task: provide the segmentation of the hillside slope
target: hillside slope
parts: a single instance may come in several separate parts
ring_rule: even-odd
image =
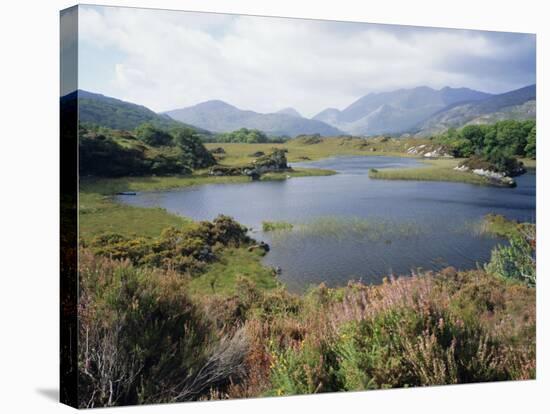
[[[492,95],[466,88],[451,88],[447,87],[437,90],[423,86],[411,89],[400,89],[395,91],[379,93],[371,93],[359,99],[341,111],[330,107],[316,115],[313,119],[323,121],[349,133],[359,135],[371,135],[400,133],[406,131],[440,110],[452,104],[459,102],[482,100]]]
[[[505,119],[512,119],[519,120],[534,119],[536,116],[536,85],[531,85],[526,87],[490,97],[479,101],[452,105],[438,112],[420,124],[415,132],[420,136],[425,136],[439,133],[451,127],[461,127],[468,124],[487,124],[496,122]]]
[[[99,94],[90,92],[83,90],[79,90],[72,93],[78,96],[79,112],[79,121],[82,123],[88,123],[103,126],[108,128],[124,130],[131,130],[144,123],[148,122],[158,127],[167,128],[181,127],[184,126],[194,129],[203,134],[209,134],[206,130],[176,121],[164,115],[160,115],[144,106]]]

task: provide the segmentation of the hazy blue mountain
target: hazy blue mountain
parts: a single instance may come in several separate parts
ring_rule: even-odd
[[[212,100],[189,107],[167,111],[167,115],[176,120],[194,125],[216,132],[231,132],[241,128],[258,129],[269,135],[280,135],[294,136],[302,134],[311,134],[318,133],[324,136],[338,135],[343,134],[340,130],[323,122],[295,116],[284,113],[276,113],[264,114],[248,110],[242,110],[234,106],[219,100]]]
[[[163,114],[158,114],[144,106],[128,102],[100,94],[90,92],[83,90],[78,90],[79,118],[79,122],[91,123],[115,129],[131,130],[144,123],[149,122],[159,127],[163,127],[168,128],[186,126],[195,129],[203,134],[209,132],[202,129],[175,120]]]
[[[328,108],[315,115],[312,119],[321,121],[327,123],[331,125],[336,125],[338,121],[338,119],[341,113],[341,111],[335,108]]]
[[[453,88],[447,87],[437,90],[424,86],[411,89],[401,89],[389,92],[373,93],[366,95],[354,102],[342,111],[332,108],[327,109],[316,115],[313,119],[325,122],[348,133],[360,135],[373,135],[389,133],[398,133],[406,131],[440,110],[454,103],[484,99],[492,95],[466,88]]]
[[[284,108],[276,112],[278,114],[282,114],[292,116],[299,118],[302,118],[302,115],[295,109],[291,107],[287,107],[289,108]]]
[[[493,123],[500,120],[507,119],[514,119],[518,120],[533,119],[536,117],[536,85],[531,85],[526,87],[490,97],[479,101],[453,104],[437,112],[419,125],[417,134],[423,136],[435,134],[443,131],[451,127],[461,127],[468,124],[480,124]]]

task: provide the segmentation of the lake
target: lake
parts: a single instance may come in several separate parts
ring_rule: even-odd
[[[343,285],[352,278],[368,283],[378,283],[388,274],[407,274],[419,270],[436,270],[449,266],[468,270],[488,261],[492,249],[504,240],[478,232],[479,224],[485,214],[494,213],[522,221],[534,221],[536,205],[535,174],[530,173],[517,177],[518,186],[512,189],[482,186],[461,183],[373,180],[368,177],[368,169],[417,167],[423,165],[417,159],[379,156],[347,156],[302,163],[292,163],[293,166],[333,169],[339,173],[332,176],[294,178],[281,181],[254,182],[239,184],[213,184],[168,191],[139,193],[135,196],[118,196],[118,201],[137,206],[164,208],[171,212],[199,220],[211,220],[219,214],[229,215],[250,228],[253,238],[267,242],[272,249],[264,258],[265,264],[281,268],[280,278],[291,290],[300,291],[310,285],[324,282],[331,286]],[[262,221],[283,221],[295,224],[291,231],[261,232]]]

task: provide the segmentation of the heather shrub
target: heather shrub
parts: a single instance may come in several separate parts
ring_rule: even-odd
[[[245,230],[226,217],[212,223],[202,222],[184,229],[166,229],[159,238],[129,241],[117,235],[103,235],[94,242],[95,249],[108,247],[117,260],[94,256],[85,250],[81,256],[79,367],[81,371],[81,405],[86,406],[281,395],[524,379],[535,378],[536,338],[535,290],[523,283],[513,283],[482,270],[461,272],[451,268],[415,276],[385,279],[379,286],[352,282],[341,288],[331,288],[322,284],[300,295],[290,293],[283,286],[265,291],[246,276],[237,276],[232,294],[188,295],[188,283],[194,282],[182,275],[174,264],[145,258],[156,255],[163,260],[201,257],[193,255],[207,245],[214,256],[220,247],[249,243]],[[114,247],[121,243],[126,243],[126,250]]]
[[[199,399],[208,395],[212,389],[222,390],[243,376],[243,361],[248,348],[245,333],[237,331],[231,336],[219,337],[202,311],[186,293],[185,280],[174,272],[133,267],[129,260],[119,261],[91,256],[90,252],[82,251],[80,256],[78,368],[79,372],[79,406],[86,407],[166,402]]]
[[[286,314],[284,322],[277,319],[270,322],[270,329],[261,333],[269,338],[270,374],[271,386],[266,393],[273,395],[349,390],[358,390],[533,378],[535,370],[535,324],[534,291],[526,287],[510,285],[499,279],[480,271],[462,272],[449,268],[437,274],[392,279],[378,286],[367,286],[360,283],[351,283],[345,288],[331,289],[323,285],[312,290],[302,297],[300,310],[296,315]]]

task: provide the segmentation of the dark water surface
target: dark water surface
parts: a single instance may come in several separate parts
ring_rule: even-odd
[[[473,268],[489,259],[492,248],[503,240],[478,233],[476,224],[488,213],[502,214],[509,218],[524,221],[535,221],[535,174],[526,174],[517,178],[518,186],[513,189],[479,186],[461,183],[372,180],[368,178],[368,168],[416,167],[422,165],[416,160],[407,158],[372,156],[368,157],[339,157],[305,163],[293,163],[294,166],[332,169],[340,173],[334,176],[293,178],[285,181],[255,182],[240,184],[215,184],[162,192],[146,192],[133,196],[119,196],[118,200],[128,204],[147,207],[160,206],[171,212],[199,220],[211,220],[219,214],[226,214],[253,229],[252,237],[268,242],[272,248],[264,259],[264,263],[282,268],[281,280],[292,290],[300,290],[313,283],[325,282],[331,286],[344,284],[350,279],[361,279],[366,282],[377,282],[390,273],[405,274],[414,269],[439,269],[451,265],[461,269]],[[262,221],[285,221],[295,224],[293,231],[264,233],[260,230]]]

